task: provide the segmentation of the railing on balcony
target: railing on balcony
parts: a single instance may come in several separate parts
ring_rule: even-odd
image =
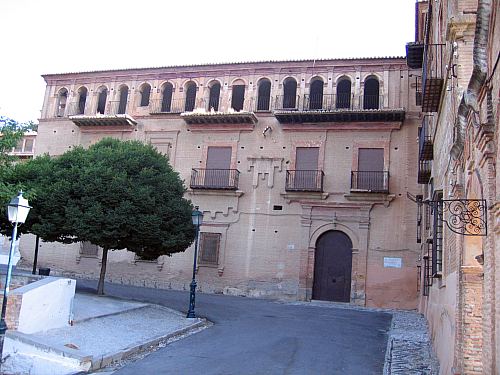
[[[422,125],[419,129],[419,160],[433,160],[433,152],[432,129],[432,124],[433,116],[424,116],[422,123]]]
[[[419,160],[417,182],[420,184],[428,184],[430,180],[432,168],[430,160]]]
[[[354,101],[354,96],[350,94],[326,94],[320,95],[316,94],[310,95],[308,94],[304,96],[303,105],[303,111],[313,110],[317,110],[330,111],[340,109],[352,109]]]
[[[86,107],[85,102],[71,102],[73,103],[69,103],[66,109],[67,116],[72,116],[85,115],[86,113],[85,107]]]
[[[226,190],[238,190],[239,177],[240,173],[237,169],[192,169],[192,172],[190,186],[193,189],[203,189]]]
[[[185,101],[184,99],[175,99],[169,100],[157,99],[150,102],[150,114],[171,113],[180,113],[184,111]]]
[[[277,110],[296,110],[300,109],[300,96],[284,95],[277,95],[275,98],[274,105],[274,109]]]
[[[424,48],[423,74],[422,79],[422,112],[437,112],[439,105],[444,82],[445,72],[444,56],[443,54],[445,46],[444,44],[426,44]]]
[[[389,171],[351,171],[351,190],[359,190],[377,193],[389,193]]]
[[[383,106],[383,96],[381,95],[361,95],[359,99],[359,109],[365,109],[363,110],[372,109],[381,109]]]
[[[259,112],[260,111],[269,111],[272,109],[271,106],[271,97],[269,96],[259,96],[255,101],[255,111]]]
[[[323,192],[323,188],[324,172],[321,170],[287,170],[286,177],[286,183],[285,190],[288,191],[315,192]]]

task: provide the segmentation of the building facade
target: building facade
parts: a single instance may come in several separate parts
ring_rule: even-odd
[[[407,45],[407,58],[409,66],[420,69],[418,86],[422,99],[422,122],[419,132],[418,181],[422,187],[422,194],[416,198],[419,214],[417,219],[421,248],[421,280],[422,290],[420,309],[428,319],[442,374],[498,374],[500,370],[500,267],[497,261],[500,254],[500,216],[498,187],[500,180],[497,170],[499,142],[498,136],[500,75],[498,67],[500,48],[499,1],[437,0],[417,3],[417,41]]]
[[[186,196],[205,214],[201,232],[197,276],[199,289],[206,292],[306,300],[314,299],[340,301],[366,306],[417,308],[417,263],[420,249],[415,240],[415,218],[417,206],[406,198],[407,193],[418,194],[417,176],[418,130],[420,113],[409,69],[404,58],[380,58],[241,63],[106,71],[44,75],[47,85],[38,131],[36,154],[59,155],[77,145],[88,146],[105,137],[142,141],[153,145],[167,156],[186,184]],[[127,250],[109,253],[107,275],[109,281],[162,288],[188,289],[194,249],[192,245],[186,252],[148,262],[137,259]],[[74,274],[91,278],[98,278],[100,250],[91,244],[66,245],[41,242],[38,263],[68,275]],[[32,262],[34,241],[27,236],[22,242],[21,250],[26,263]]]

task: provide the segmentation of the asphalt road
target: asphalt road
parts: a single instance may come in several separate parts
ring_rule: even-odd
[[[143,375],[156,374],[192,375],[220,375],[311,374],[315,375],[330,374],[382,374],[387,341],[387,334],[391,321],[391,314],[318,306],[306,304],[295,305],[273,301],[197,293],[196,315],[205,317],[214,323],[212,327],[174,343],[118,370],[115,375]],[[108,295],[160,304],[183,312],[187,312],[189,296],[187,292],[172,291],[107,284],[105,290]],[[78,289],[95,288],[96,282],[78,281]]]

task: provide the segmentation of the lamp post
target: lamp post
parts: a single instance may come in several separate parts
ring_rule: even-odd
[[[192,212],[192,221],[196,228],[195,247],[194,252],[193,269],[192,280],[190,284],[190,296],[189,309],[187,314],[187,318],[196,318],[195,313],[195,296],[197,283],[195,278],[196,276],[196,267],[198,246],[199,234],[199,230],[201,225],[203,221],[203,213],[198,210],[199,206],[195,206],[195,208]]]
[[[8,219],[13,225],[13,229],[9,255],[6,279],[3,292],[3,300],[1,313],[0,330],[0,359],[3,360],[3,345],[5,334],[7,327],[5,320],[8,297],[12,271],[12,263],[17,235],[17,230],[18,224],[24,223],[31,207],[28,204],[28,200],[22,196],[22,191],[20,191],[17,196],[12,199],[8,205]]]

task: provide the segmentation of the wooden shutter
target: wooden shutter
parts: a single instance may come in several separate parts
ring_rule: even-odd
[[[204,186],[208,187],[221,188],[230,186],[230,174],[232,147],[208,147]]]
[[[319,150],[319,147],[296,147],[296,170],[293,179],[293,187],[296,189],[314,189],[317,187]]]
[[[218,265],[218,256],[219,250],[221,233],[200,233],[200,243],[199,264],[207,264]]]

